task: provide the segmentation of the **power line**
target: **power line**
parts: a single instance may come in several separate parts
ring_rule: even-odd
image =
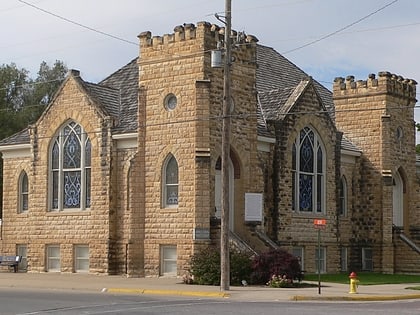
[[[100,34],[120,41],[130,44],[138,46],[138,43],[113,35],[85,25],[78,22],[76,22],[67,18],[54,13],[46,10],[35,5],[22,0],[16,0],[26,5],[45,13],[65,21],[75,25]]]
[[[330,37],[339,33],[355,25],[368,18],[381,11],[395,3],[399,1],[400,0],[394,0],[389,3],[373,12],[339,29],[320,38],[293,49],[283,52],[281,53],[284,55],[301,49],[319,42]]]

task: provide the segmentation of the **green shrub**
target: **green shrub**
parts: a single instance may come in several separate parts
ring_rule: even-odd
[[[183,282],[204,285],[220,285],[220,279],[221,275],[220,268],[220,249],[209,247],[194,255],[192,257],[190,261],[190,270],[192,281],[185,281]],[[243,280],[249,282],[251,271],[251,259],[246,255],[233,250],[230,250],[230,284],[235,285],[241,285]],[[186,279],[190,279],[190,277],[186,277]]]
[[[194,255],[191,259],[190,263],[191,269],[190,271],[192,275],[194,284],[207,285],[220,285],[220,252],[210,247],[205,249]]]

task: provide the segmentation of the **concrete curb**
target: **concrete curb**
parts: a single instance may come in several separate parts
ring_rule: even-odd
[[[312,300],[319,301],[384,301],[399,300],[416,299],[420,299],[420,294],[409,294],[405,295],[377,295],[373,296],[363,295],[341,296],[308,296],[298,295],[290,297],[290,300],[297,301],[308,301]]]
[[[103,288],[102,292],[114,293],[135,294],[139,294],[162,295],[170,295],[204,297],[211,297],[226,298],[230,297],[230,293],[219,292],[197,291],[170,290],[148,289],[136,289],[114,288]]]

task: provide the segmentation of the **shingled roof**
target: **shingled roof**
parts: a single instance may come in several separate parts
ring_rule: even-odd
[[[13,145],[26,144],[30,143],[29,127],[24,129],[0,141],[0,145]]]
[[[332,98],[332,92],[316,81],[311,79],[310,76],[272,48],[257,44],[257,61],[256,86],[258,94],[258,124],[257,128],[259,136],[273,136],[266,124],[267,120],[281,119],[293,93],[299,90],[299,86],[303,87],[310,81],[314,86],[323,104],[334,121],[334,106]],[[86,82],[80,79],[81,83],[91,98],[97,102],[108,114],[116,118],[117,123],[113,130],[113,134],[132,133],[137,132],[138,124],[138,85],[139,79],[138,58],[136,58],[97,84]],[[17,133],[0,141],[0,145],[30,143],[28,128]],[[341,145],[347,149],[358,151],[360,150],[349,142],[346,138]]]
[[[328,112],[332,120],[335,121],[335,109],[333,101],[332,92],[315,80],[294,64],[272,48],[261,45],[257,45],[257,62],[256,85],[258,96],[258,131],[259,135],[266,136],[270,133],[266,122],[269,120],[282,119],[291,105],[289,99],[293,98],[293,94],[298,92],[308,84],[306,83],[311,81],[322,102],[322,104]],[[343,149],[359,152],[361,151],[344,136],[341,145]]]
[[[99,85],[116,89],[120,91],[120,104],[118,113],[119,115],[119,121],[113,132],[118,133],[137,132],[138,121],[137,117],[138,113],[138,87],[139,77],[138,58],[135,58],[129,63],[111,75],[100,82]]]
[[[321,99],[323,104],[328,111],[331,117],[334,118],[334,106],[332,96],[332,92],[323,86],[299,68],[272,48],[260,45],[257,45],[257,62],[256,85],[258,94],[271,93],[276,93],[279,95],[286,95],[296,88],[302,81],[312,80],[317,92]],[[266,104],[262,104],[263,108],[272,106],[272,101]],[[278,103],[288,99],[280,98]],[[264,111],[269,112],[272,111],[268,108]],[[277,104],[277,107],[281,105]]]

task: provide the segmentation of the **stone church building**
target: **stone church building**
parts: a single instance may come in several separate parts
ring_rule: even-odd
[[[173,33],[157,37],[147,32],[139,34],[140,52],[138,57],[97,84],[85,82],[77,70],[72,70],[38,121],[24,130],[0,142],[0,149],[4,165],[3,201],[0,248],[2,254],[23,256],[23,268],[30,272],[83,272],[140,276],[183,276],[192,255],[209,246],[220,246],[222,109],[223,97],[223,69],[211,66],[211,52],[223,38],[223,28],[203,22],[174,27]],[[283,248],[300,257],[303,269],[309,272],[333,272],[370,271],[392,273],[401,272],[420,272],[419,257],[420,234],[419,181],[416,162],[414,108],[416,101],[416,82],[384,71],[360,81],[351,76],[336,79],[331,92],[273,49],[259,44],[254,36],[244,36],[233,50],[231,122],[229,174],[230,235],[232,246],[257,254],[272,248]],[[316,221],[324,223],[318,247]]]

